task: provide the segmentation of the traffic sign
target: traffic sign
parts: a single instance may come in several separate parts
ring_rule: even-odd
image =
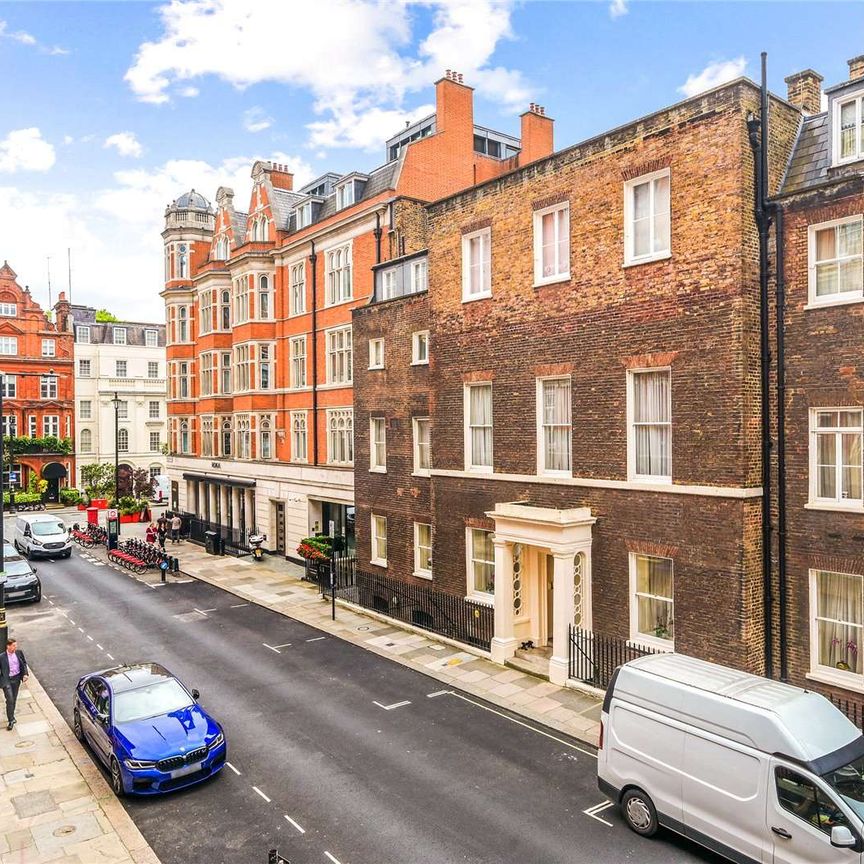
[[[107,519],[112,520],[117,520],[119,517],[117,509],[107,509]]]

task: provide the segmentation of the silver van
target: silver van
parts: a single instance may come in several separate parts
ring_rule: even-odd
[[[27,558],[42,557],[57,557],[70,558],[72,542],[67,528],[63,522],[56,517],[43,513],[22,515],[16,517],[13,543],[16,549]]]
[[[598,784],[603,793],[619,805],[626,822],[637,833],[650,837],[662,825],[739,864],[864,864],[864,735],[825,698],[812,692],[681,655],[644,656],[617,669],[604,698],[598,765]]]

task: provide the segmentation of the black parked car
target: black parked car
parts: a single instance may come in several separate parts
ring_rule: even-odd
[[[31,567],[30,563],[17,552],[12,545],[4,543],[3,550],[4,559],[2,568],[6,573],[5,592],[5,599],[7,603],[28,601],[37,602],[41,600],[42,589],[40,580],[35,569]]]

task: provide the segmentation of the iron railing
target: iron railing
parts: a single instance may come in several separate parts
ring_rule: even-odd
[[[610,636],[575,627],[571,625],[569,629],[568,647],[569,677],[602,689],[607,687],[615,669],[622,664],[639,657],[658,652],[643,646],[638,646],[623,638]]]
[[[187,531],[190,541],[204,545],[206,540],[205,533],[209,531],[215,531],[221,537],[226,553],[235,555],[251,552],[248,540],[249,532],[201,519],[191,513],[181,513],[184,531]]]

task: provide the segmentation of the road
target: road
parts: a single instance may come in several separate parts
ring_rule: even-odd
[[[159,661],[201,692],[201,703],[226,726],[230,764],[218,778],[188,790],[156,799],[126,799],[125,806],[164,864],[203,862],[263,864],[271,847],[296,864],[559,864],[713,862],[719,860],[670,835],[647,841],[630,832],[612,808],[588,816],[584,811],[604,802],[595,782],[595,758],[591,747],[443,686],[438,681],[198,581],[152,587],[108,566],[85,560],[76,549],[71,560],[37,563],[46,596],[40,605],[9,607],[9,623],[43,686],[69,723],[74,685],[81,674],[123,662]]]

